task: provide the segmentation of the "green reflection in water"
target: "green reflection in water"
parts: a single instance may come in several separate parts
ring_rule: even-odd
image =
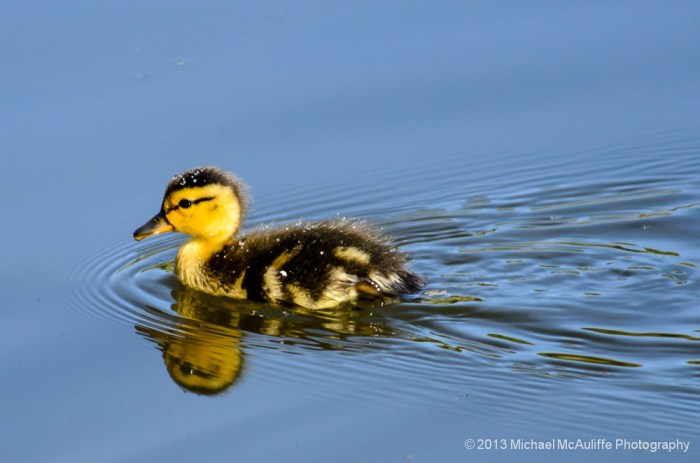
[[[145,251],[137,257],[120,268],[116,270],[117,274],[137,264],[154,256],[169,250],[178,248],[181,243],[181,238],[155,243],[146,247],[141,251]],[[146,271],[155,267],[155,265],[141,270],[142,271]]]
[[[607,358],[564,353],[552,353],[545,352],[537,354],[541,356],[561,360],[566,360],[591,364],[596,364],[626,367],[641,367],[642,365],[637,363],[625,362]]]
[[[613,249],[635,253],[648,253],[657,255],[677,257],[681,255],[677,252],[660,250],[648,247],[636,247],[636,245],[629,243],[613,243],[609,244],[603,243],[589,243],[577,241],[547,241],[543,242],[524,242],[512,243],[502,246],[497,246],[477,248],[460,248],[459,252],[469,253],[499,251],[545,251],[585,252],[583,248],[598,248]]]
[[[559,201],[553,204],[544,205],[531,207],[530,210],[537,211],[576,207],[581,205],[604,204],[611,202],[634,199],[638,200],[642,198],[648,198],[676,194],[682,191],[675,189],[658,190],[652,189],[646,189],[629,192],[618,192],[602,197],[592,197],[579,199]],[[678,207],[669,210],[675,210],[682,207]]]
[[[420,302],[434,304],[453,304],[463,302],[484,302],[484,299],[472,296],[460,295],[450,295],[445,297],[425,298],[420,300]]]
[[[152,270],[159,270],[175,274],[175,261],[167,261],[152,265],[141,270],[141,272],[144,272]]]
[[[627,331],[596,328],[582,328],[583,330],[590,331],[602,334],[633,337],[646,337],[669,338],[675,338],[693,341],[700,341],[700,337],[683,334],[652,332],[631,332]]]
[[[491,337],[508,341],[521,344],[530,345],[534,345],[533,343],[520,339],[500,334],[493,333],[489,333],[488,336]]]

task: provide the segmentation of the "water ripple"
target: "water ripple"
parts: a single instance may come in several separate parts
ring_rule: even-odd
[[[691,175],[668,173],[673,161],[650,156],[628,165],[629,154],[606,158],[610,168],[623,169],[613,178],[587,174],[577,179],[561,174],[568,161],[553,162],[546,171],[534,165],[509,171],[504,165],[498,178],[477,178],[459,162],[404,172],[395,196],[386,199],[379,188],[367,189],[359,200],[355,192],[340,191],[329,185],[309,186],[287,201],[303,203],[300,214],[308,217],[325,216],[340,211],[367,217],[388,232],[414,258],[414,269],[427,277],[428,285],[417,299],[386,307],[372,305],[314,312],[204,296],[181,287],[172,273],[173,259],[183,237],[159,237],[137,245],[128,237],[104,244],[101,250],[78,261],[67,274],[70,306],[84,313],[101,316],[130,326],[162,352],[170,376],[184,388],[206,393],[230,387],[240,375],[244,358],[263,348],[294,356],[334,352],[367,365],[377,360],[376,368],[434,371],[443,381],[459,383],[464,377],[505,378],[518,374],[534,381],[570,380],[640,382],[668,387],[682,393],[700,388],[697,372],[700,317],[696,315],[700,253],[689,241],[687,230],[700,230],[700,188]],[[253,215],[252,226],[263,220],[283,221],[291,205],[287,202],[265,215]],[[700,168],[693,150],[680,144],[674,154],[685,153],[688,168]],[[416,189],[419,180],[431,182],[431,190]],[[297,374],[305,369],[302,363],[293,362]],[[464,177],[475,181],[464,186]]]

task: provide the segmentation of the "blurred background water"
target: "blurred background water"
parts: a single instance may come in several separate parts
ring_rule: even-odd
[[[182,2],[4,2],[0,2],[0,151],[3,157],[0,289],[2,296],[0,449],[6,461],[399,461],[691,461],[700,450],[700,314],[698,282],[700,211],[700,4],[691,1],[531,2]],[[181,288],[169,270],[182,237],[173,235],[135,244],[130,233],[156,211],[169,176],[198,164],[217,164],[238,174],[251,186],[254,203],[247,225],[339,216],[365,217],[393,235],[429,282],[423,293],[400,304],[314,313],[205,297]],[[560,439],[689,440],[689,452],[466,450],[465,439]],[[212,397],[189,392],[187,367],[207,372],[223,391]]]

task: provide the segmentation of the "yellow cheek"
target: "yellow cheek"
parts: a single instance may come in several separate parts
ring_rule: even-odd
[[[220,234],[222,228],[230,228],[233,219],[222,212],[218,205],[206,203],[208,204],[203,204],[195,205],[187,209],[176,209],[167,214],[167,218],[177,231],[195,236],[204,237],[209,237]]]
[[[188,234],[198,238],[203,238],[208,240],[223,241],[235,234],[240,224],[241,216],[241,207],[238,199],[230,188],[219,185],[210,185],[200,188],[191,188],[176,191],[166,198],[163,205],[168,221],[172,224],[176,231]],[[178,207],[179,202],[184,199],[194,202],[189,208]],[[202,201],[202,197],[207,199]]]
[[[189,217],[185,216],[178,210],[174,210],[166,214],[166,217],[171,224],[175,227],[176,231],[183,232],[187,233],[187,224],[189,220]]]
[[[197,211],[201,213],[191,216],[188,220],[188,224],[193,234],[204,236],[209,236],[213,234],[213,230],[218,222],[219,218],[212,215],[205,211]]]

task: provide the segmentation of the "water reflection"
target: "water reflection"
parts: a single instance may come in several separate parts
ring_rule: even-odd
[[[302,355],[317,351],[342,351],[344,361],[357,362],[361,371],[378,351],[383,358],[382,368],[395,368],[396,378],[410,378],[414,371],[435,371],[440,383],[477,377],[485,386],[515,373],[518,382],[536,378],[575,380],[615,380],[687,388],[697,361],[696,307],[698,254],[687,242],[687,230],[698,229],[698,193],[695,185],[663,179],[576,183],[564,187],[548,186],[536,178],[529,189],[510,189],[468,197],[454,192],[429,207],[373,210],[380,223],[413,257],[415,267],[430,283],[415,299],[390,306],[351,306],[329,311],[309,311],[206,296],[181,287],[172,273],[174,255],[183,237],[168,237],[135,247],[128,239],[107,246],[97,255],[88,256],[76,269],[73,306],[125,321],[161,350],[168,373],[181,388],[200,394],[216,394],[230,389],[245,374],[244,365],[264,348],[279,352],[298,378],[316,374]]]
[[[242,341],[247,334],[256,334],[277,338],[285,345],[303,344],[305,348],[357,350],[351,342],[343,342],[354,336],[370,337],[377,336],[387,337],[396,333],[391,328],[367,317],[367,310],[372,308],[369,302],[364,306],[355,305],[334,309],[314,311],[296,308],[292,311],[251,301],[239,301],[213,297],[183,287],[172,291],[174,302],[170,308],[180,317],[175,317],[154,307],[148,306],[145,310],[150,313],[144,319],[168,319],[169,323],[153,324],[137,323],[135,327],[137,332],[157,345],[162,352],[167,371],[174,382],[187,391],[207,395],[216,395],[229,389],[241,376],[245,355],[245,345]]]
[[[184,389],[199,394],[214,395],[226,390],[239,378],[243,364],[243,356],[240,346],[241,331],[237,328],[238,322],[234,312],[214,311],[196,299],[195,294],[182,291],[174,291],[176,301],[171,308],[183,317],[180,322],[176,322],[172,328],[157,329],[139,324],[135,326],[138,333],[157,344],[162,353],[167,370],[173,381]],[[160,312],[155,307],[147,307],[149,312]],[[208,324],[216,326],[216,330],[208,328]]]

